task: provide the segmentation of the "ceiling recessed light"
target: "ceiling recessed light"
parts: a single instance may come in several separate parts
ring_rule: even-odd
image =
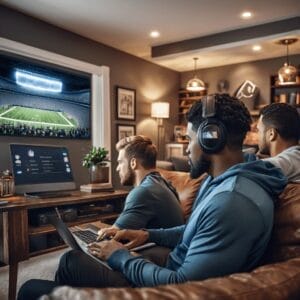
[[[263,48],[259,45],[254,45],[252,48],[253,51],[259,51]]]
[[[150,35],[152,38],[156,38],[160,36],[160,33],[156,30],[154,30],[150,32]]]
[[[246,11],[241,14],[241,18],[246,19],[248,19],[252,17],[252,13],[250,11]]]

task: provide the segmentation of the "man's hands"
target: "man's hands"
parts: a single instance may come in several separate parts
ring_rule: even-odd
[[[131,249],[135,247],[139,246],[143,244],[147,241],[149,237],[149,233],[147,231],[141,230],[129,230],[125,229],[125,230],[118,230],[114,237],[114,240],[119,241],[127,241],[124,245],[127,249]]]
[[[124,245],[114,240],[111,240],[109,241],[95,242],[88,245],[88,249],[91,254],[101,259],[106,261],[110,256],[111,254],[117,250],[122,249],[126,249]]]
[[[97,241],[101,241],[105,239],[108,239],[113,238],[119,229],[119,228],[112,226],[113,227],[103,228],[98,231],[98,234]]]
[[[103,260],[107,260],[112,253],[117,250],[122,249],[131,249],[135,247],[139,246],[143,244],[147,241],[149,237],[149,233],[147,231],[139,230],[120,230],[116,228],[110,227],[111,228],[102,229],[98,232],[99,236],[101,235],[102,239],[106,237],[111,237],[112,240],[91,243],[88,247],[90,253],[95,256]]]

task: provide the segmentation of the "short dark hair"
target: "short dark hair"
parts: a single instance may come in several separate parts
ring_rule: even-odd
[[[116,145],[117,152],[125,148],[126,155],[129,160],[133,158],[138,159],[143,167],[147,169],[155,168],[156,166],[157,151],[156,146],[152,143],[151,139],[145,136],[141,135],[133,136],[126,137],[120,140]]]
[[[216,113],[214,117],[223,123],[227,133],[227,145],[231,148],[237,149],[242,147],[243,141],[247,133],[250,129],[251,122],[252,122],[250,114],[243,102],[234,97],[232,97],[227,94],[214,94],[215,98],[215,107]],[[204,120],[202,116],[202,104],[201,100],[195,103],[191,108],[187,115],[187,121],[192,123],[192,128],[196,133],[200,125]]]
[[[286,103],[273,103],[264,107],[263,107],[260,113],[262,116],[262,121],[264,125],[268,128],[275,128],[281,137],[285,140],[292,140],[298,141],[300,138],[300,117],[298,112],[296,108]]]

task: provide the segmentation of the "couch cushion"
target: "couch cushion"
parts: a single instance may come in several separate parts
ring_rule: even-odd
[[[190,167],[188,161],[188,156],[173,156],[169,158],[172,163],[175,171],[188,172],[190,171]]]
[[[76,289],[65,287],[56,290],[51,296],[51,300],[62,299],[69,300],[73,299],[82,300],[115,300],[119,299],[136,300],[145,300],[154,299],[169,300],[173,299],[182,300],[192,299],[203,300],[217,300],[221,299],[224,300],[228,299],[235,300],[263,300],[267,299],[278,300],[295,300],[299,299],[300,291],[300,258],[296,258],[283,263],[269,265],[258,268],[250,273],[239,273],[221,278],[215,278],[202,281],[189,282],[182,284],[161,286],[153,288],[116,288],[94,289]],[[41,300],[49,300],[48,295]]]
[[[265,258],[265,262],[277,262],[286,260],[292,258],[296,257],[300,257],[300,183],[289,183],[283,192],[279,197],[278,201],[275,208],[275,213],[274,226],[272,235],[268,250]]]
[[[160,173],[166,180],[170,181],[177,191],[180,199],[185,219],[186,221],[189,216],[191,212],[192,207],[198,191],[202,182],[207,175],[206,173],[196,179],[191,179],[188,172],[169,171],[161,169],[157,169]]]

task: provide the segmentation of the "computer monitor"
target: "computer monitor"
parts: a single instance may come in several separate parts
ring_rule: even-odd
[[[15,184],[15,193],[20,194],[34,192],[62,191],[75,189],[75,184],[73,178],[69,154],[66,147],[22,144],[10,144],[11,157]]]

